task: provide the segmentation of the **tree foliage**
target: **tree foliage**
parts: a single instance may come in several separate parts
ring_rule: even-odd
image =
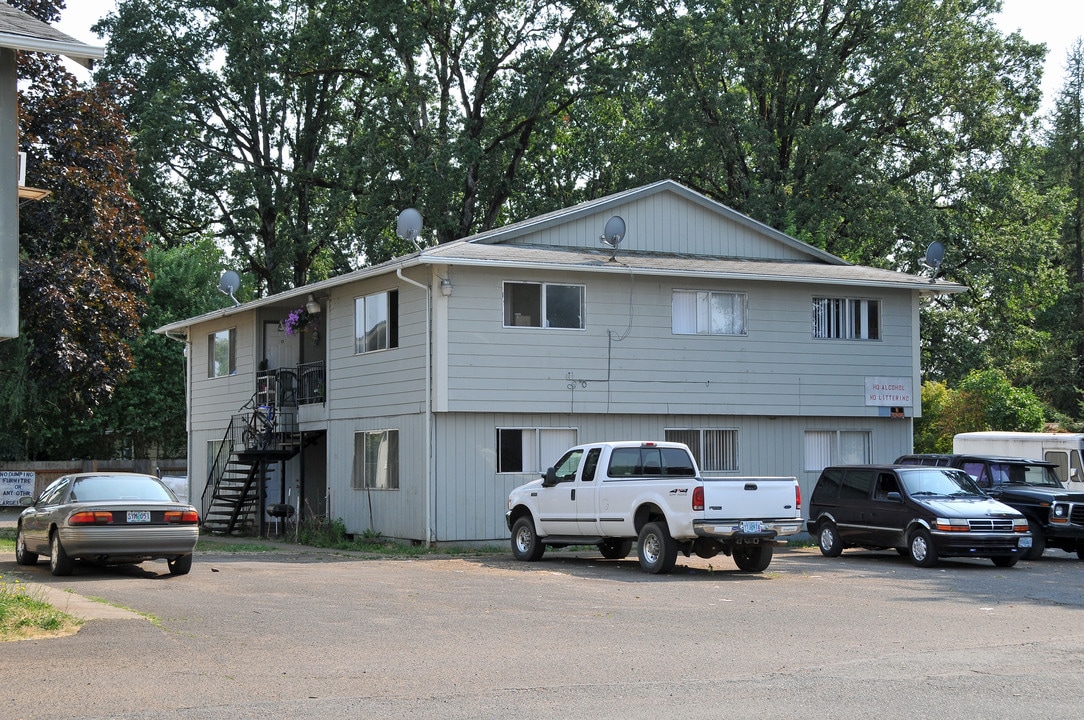
[[[20,338],[0,344],[0,453],[10,457],[38,455],[49,432],[64,428],[75,418],[89,417],[108,399],[133,365],[130,343],[138,335],[148,278],[143,225],[127,184],[135,168],[113,90],[106,86],[83,88],[59,64],[57,57],[20,53],[18,72],[21,77],[19,126],[20,148],[28,152],[27,183],[52,191],[47,199],[20,207]],[[46,21],[57,19],[62,2],[39,1],[12,4]]]

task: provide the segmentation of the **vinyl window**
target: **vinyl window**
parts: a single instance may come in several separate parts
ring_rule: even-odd
[[[497,473],[514,473],[541,472],[554,464],[569,447],[577,444],[577,430],[573,428],[497,428]]]
[[[213,333],[208,336],[208,377],[213,378],[236,374],[236,329],[228,329]]]
[[[817,339],[842,339],[873,340],[880,339],[880,304],[879,300],[846,298],[814,297],[812,301],[812,336]]]
[[[352,487],[356,490],[369,489],[391,490],[399,488],[399,431],[395,429],[367,431],[355,433]]]
[[[821,472],[826,466],[844,464],[868,464],[871,460],[871,433],[867,431],[844,431],[810,430],[805,432],[804,440],[805,448],[805,472]]]
[[[734,429],[666,429],[665,440],[672,442],[680,442],[688,445],[702,472],[735,472],[739,470],[738,457],[738,431]]]
[[[672,330],[673,334],[726,335],[746,335],[746,317],[747,295],[744,293],[674,290],[672,297]]]
[[[529,283],[507,282],[504,285],[504,326],[509,327],[525,327],[571,329],[585,329],[585,286],[544,283]]]
[[[392,290],[355,298],[355,353],[358,354],[398,347],[398,291]]]

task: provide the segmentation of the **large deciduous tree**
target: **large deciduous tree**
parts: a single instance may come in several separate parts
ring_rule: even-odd
[[[135,168],[114,93],[107,87],[81,88],[60,65],[56,56],[20,55],[20,148],[27,152],[27,183],[52,191],[47,199],[20,207],[20,338],[0,344],[0,450],[7,457],[37,456],[50,429],[63,430],[73,419],[90,416],[110,396],[132,366],[130,343],[138,334],[148,281],[143,224],[128,185]],[[56,20],[64,3],[39,0],[11,4],[46,21]],[[70,458],[61,441],[55,452]]]

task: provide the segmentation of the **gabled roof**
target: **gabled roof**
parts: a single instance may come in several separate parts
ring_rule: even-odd
[[[539,270],[648,275],[746,281],[767,281],[919,291],[924,294],[945,294],[966,291],[966,286],[899,272],[849,264],[842,259],[771,228],[672,181],[667,180],[542,215],[459,240],[435,246],[370,267],[232,307],[166,325],[155,331],[161,333],[176,332],[195,324],[305,297],[335,287],[421,265],[526,268]],[[677,196],[773,242],[787,246],[798,259],[779,260],[620,250],[617,254],[596,247],[557,246],[529,244],[532,235],[560,225],[571,223],[665,193]]]
[[[94,60],[104,58],[105,52],[104,48],[85,44],[63,33],[49,25],[3,2],[0,2],[0,47],[26,51],[49,53],[64,55],[90,69]]]

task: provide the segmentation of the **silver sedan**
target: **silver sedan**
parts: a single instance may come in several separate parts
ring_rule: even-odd
[[[36,500],[24,499],[29,506],[19,515],[16,545],[16,560],[19,565],[34,565],[40,555],[49,555],[52,574],[59,576],[71,574],[76,560],[107,564],[137,563],[154,559],[167,559],[170,574],[181,575],[190,572],[193,552],[198,536],[199,513],[193,506],[180,502],[171,490],[155,476],[131,473],[85,473],[64,476],[51,483]]]

